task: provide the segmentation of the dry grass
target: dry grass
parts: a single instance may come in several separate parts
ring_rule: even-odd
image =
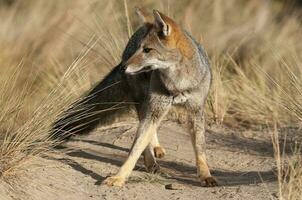
[[[49,140],[49,126],[60,112],[119,62],[120,55],[132,30],[138,24],[134,15],[134,6],[141,5],[138,1],[122,1],[90,0],[58,1],[27,0],[29,1],[17,1],[9,6],[0,6],[0,85],[0,172],[2,176],[18,167],[20,162],[32,155],[36,155],[49,150],[56,142]],[[301,18],[302,13],[298,10],[284,11],[282,1],[207,0],[203,1],[194,0],[178,1],[154,1],[148,0],[143,2],[146,7],[159,9],[174,17],[198,38],[205,46],[211,59],[214,77],[213,84],[207,108],[209,122],[213,121],[233,127],[256,128],[274,127],[286,129],[301,127],[302,113],[302,48],[301,37],[302,33]],[[280,175],[280,199],[297,199],[297,195],[301,193],[301,159],[297,150],[295,157],[284,157],[290,169],[284,180]],[[281,171],[282,165],[279,161],[280,153],[276,145],[277,165]]]

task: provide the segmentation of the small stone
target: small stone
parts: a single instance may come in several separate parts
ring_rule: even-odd
[[[182,190],[183,189],[183,185],[176,183],[173,183],[165,185],[165,189],[170,190]]]

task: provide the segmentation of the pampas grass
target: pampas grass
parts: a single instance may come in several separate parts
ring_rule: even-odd
[[[275,130],[275,136],[281,128],[301,128],[302,112],[302,75],[301,11],[281,1],[248,1],[236,0],[224,1],[220,0],[210,1],[189,0],[185,1],[144,1],[143,5],[138,1],[124,1],[90,0],[58,1],[27,0],[29,1],[15,1],[0,7],[0,85],[0,176],[2,177],[18,169],[24,160],[50,150],[58,142],[50,139],[50,125],[67,107],[119,62],[121,53],[132,31],[132,27],[137,27],[138,21],[134,14],[134,6],[141,6],[159,9],[173,17],[190,31],[206,48],[212,63],[213,75],[213,83],[207,104],[206,113],[209,123],[213,122],[233,127],[264,129],[268,127]],[[279,170],[280,199],[295,199],[301,192],[301,160],[299,151],[295,151],[295,156],[286,158],[290,170],[285,177],[281,173],[283,164],[280,160],[282,153],[278,147],[278,140],[274,139],[277,165]]]

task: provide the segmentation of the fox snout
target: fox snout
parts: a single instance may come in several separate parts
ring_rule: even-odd
[[[123,71],[127,74],[131,75],[135,75],[143,72],[147,72],[152,70],[152,65],[142,66],[141,66],[126,65],[123,67]]]
[[[150,71],[154,68],[153,67],[152,65],[149,65],[145,63],[145,64],[142,62],[136,62],[138,63],[133,62],[133,59],[131,59],[121,64],[122,66],[122,71],[127,74],[130,75],[134,75],[144,72]]]

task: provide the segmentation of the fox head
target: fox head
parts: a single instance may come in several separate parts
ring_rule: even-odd
[[[149,14],[145,11],[139,8],[136,13],[140,16],[148,30],[148,33],[144,36],[135,52],[125,63],[125,74],[137,74],[143,72],[159,69],[160,70],[169,68],[173,67],[183,59],[186,58],[190,59],[193,55],[193,51],[192,44],[188,40],[183,31],[172,19],[168,17],[156,10],[153,11],[153,16]]]

